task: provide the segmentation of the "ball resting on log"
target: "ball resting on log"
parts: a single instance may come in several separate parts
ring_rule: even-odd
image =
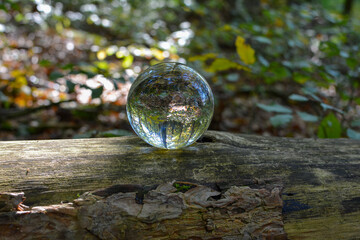
[[[153,234],[154,238],[195,239],[246,239],[257,238],[282,239],[286,236],[290,239],[356,239],[360,234],[360,142],[346,139],[325,140],[264,137],[209,131],[199,142],[187,148],[169,151],[153,148],[136,137],[123,137],[119,138],[0,142],[0,210],[0,234],[15,234],[16,230],[25,229],[44,229],[43,234],[51,234],[47,231],[59,232],[53,238],[81,239],[85,236],[107,239],[147,237],[146,233]],[[173,179],[189,182],[191,188],[182,193],[164,190],[162,186],[171,189]],[[203,194],[202,206],[187,196],[192,193]],[[24,196],[15,192],[24,192],[26,199],[24,203],[31,206],[28,211],[22,202]],[[277,205],[267,205],[268,198],[277,199]],[[224,201],[229,201],[231,195],[235,200],[227,205],[220,205]],[[65,226],[72,236],[58,230]],[[247,205],[243,194],[254,201]],[[132,207],[125,211],[125,203]],[[155,214],[155,209],[164,212]],[[8,197],[13,193],[18,197]],[[238,229],[236,234],[230,229]],[[181,226],[182,231],[175,230]]]

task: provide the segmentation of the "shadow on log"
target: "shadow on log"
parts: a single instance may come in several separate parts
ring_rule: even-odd
[[[0,142],[0,200],[0,217],[0,232],[4,237],[27,232],[32,239],[43,236],[54,239],[82,239],[86,236],[107,239],[146,239],[151,233],[157,239],[284,239],[286,235],[290,239],[356,239],[360,234],[360,141],[345,139],[295,139],[239,135],[221,132],[208,131],[198,143],[184,149],[170,151],[153,148],[136,137],[123,137],[119,138]],[[181,191],[169,183],[174,179],[189,182],[189,188]],[[25,203],[31,206],[30,211],[21,203],[24,196],[15,192],[24,192],[27,198]],[[45,235],[31,235],[38,229],[43,229]],[[56,231],[58,235],[47,235]],[[9,191],[16,197],[9,197]]]

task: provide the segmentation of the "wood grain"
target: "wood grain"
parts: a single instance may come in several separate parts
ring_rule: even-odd
[[[178,150],[163,150],[153,148],[136,137],[96,139],[26,141],[0,142],[0,192],[25,192],[26,199],[25,204],[32,205],[61,203],[60,201],[71,201],[84,192],[119,184],[137,184],[145,186],[155,185],[175,180],[199,183],[223,190],[235,186],[247,186],[253,189],[271,189],[279,185],[283,186],[282,196],[283,204],[282,213],[285,224],[284,228],[290,239],[356,239],[360,234],[360,141],[345,139],[326,140],[314,139],[296,139],[239,135],[221,132],[208,131],[199,142],[187,148]]]

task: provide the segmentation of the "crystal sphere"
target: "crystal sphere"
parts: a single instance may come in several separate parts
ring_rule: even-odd
[[[128,118],[132,127],[138,136],[151,145],[159,148],[172,149],[178,149],[189,145],[195,142],[207,129],[212,119],[214,107],[214,100],[212,92],[207,82],[201,75],[191,68],[185,65],[178,63],[160,63],[149,68],[142,72],[133,83],[128,94],[126,109]]]

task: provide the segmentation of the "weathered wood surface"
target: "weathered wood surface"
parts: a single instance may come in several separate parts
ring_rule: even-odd
[[[286,239],[281,211],[282,202],[279,188],[275,188],[270,191],[263,189],[252,189],[248,187],[232,187],[223,194],[208,187],[199,185],[190,185],[192,188],[182,193],[170,183],[165,183],[147,192],[143,199],[137,198],[137,193],[130,191],[134,186],[124,185],[113,188],[85,194],[71,203],[41,207],[35,207],[27,211],[7,212],[0,214],[0,231],[1,239],[150,239],[278,239]]]
[[[346,139],[327,140],[278,138],[241,135],[210,131],[205,134],[201,141],[185,149],[167,151],[153,148],[136,137],[129,137],[102,139],[57,140],[35,141],[0,142],[0,192],[24,192],[27,197],[25,204],[33,205],[61,203],[60,201],[75,199],[77,194],[117,184],[137,184],[152,186],[175,180],[189,181],[206,185],[224,194],[229,189],[237,187],[249,187],[253,190],[271,192],[279,188],[283,203],[278,221],[279,231],[272,236],[281,236],[281,221],[284,220],[284,228],[289,239],[357,239],[360,234],[360,142]],[[219,236],[217,230],[206,230],[206,219],[199,219],[204,226],[204,234],[210,232],[215,237]],[[0,225],[4,228],[4,219],[17,212],[0,213]],[[184,216],[188,216],[189,206],[174,223],[180,224]],[[46,216],[38,213],[39,209],[35,208],[28,216]],[[98,200],[106,202],[110,198],[118,195],[114,194]],[[74,206],[77,216],[65,215],[70,218],[78,218],[78,207]],[[238,237],[257,237],[239,232]],[[123,194],[136,194],[139,190],[134,190]],[[144,198],[144,202],[151,201],[147,193]],[[247,221],[240,217],[239,226]],[[264,201],[259,194],[257,196],[263,204]],[[266,204],[256,208],[266,209]],[[169,220],[160,220],[163,225]],[[204,207],[204,211],[209,211],[210,207]],[[250,211],[244,208],[245,213]]]

